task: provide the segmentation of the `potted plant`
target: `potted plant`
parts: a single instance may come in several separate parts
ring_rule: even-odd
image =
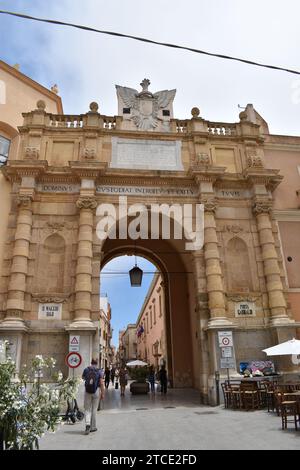
[[[147,366],[141,367],[136,367],[132,369],[131,368],[130,375],[131,377],[134,381],[130,384],[130,390],[132,394],[147,394],[149,391],[149,384],[146,380],[148,376],[149,371]]]

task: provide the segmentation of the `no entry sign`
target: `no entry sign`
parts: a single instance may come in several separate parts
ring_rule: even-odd
[[[70,352],[66,357],[66,362],[68,366],[69,367],[74,369],[75,368],[79,367],[82,361],[82,358],[80,354],[76,352]]]
[[[219,347],[227,347],[231,346],[232,348],[233,344],[232,331],[222,331],[218,332]]]

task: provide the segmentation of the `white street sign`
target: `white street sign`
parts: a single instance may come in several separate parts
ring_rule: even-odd
[[[230,369],[228,368],[235,369],[236,367],[236,363],[234,359],[235,358],[221,358],[220,361],[220,368],[223,369],[223,368]]]
[[[232,331],[222,331],[218,332],[219,347],[229,347],[227,346],[233,347],[233,342]]]
[[[78,352],[80,349],[80,336],[77,336],[71,335],[69,339],[69,351],[72,352]]]
[[[229,346],[226,346],[221,348],[221,352],[222,358],[232,358],[233,356],[233,348]]]

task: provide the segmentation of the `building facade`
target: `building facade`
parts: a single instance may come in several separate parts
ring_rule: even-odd
[[[111,307],[109,302],[107,296],[100,296],[100,308],[99,331],[98,330],[99,337],[99,363],[102,368],[108,367],[112,364],[113,358],[113,353],[111,347],[112,330],[111,325]]]
[[[149,91],[149,81],[143,79],[141,92],[117,85],[119,115],[111,117],[100,113],[97,103],[91,103],[89,112],[82,115],[55,114],[41,99],[33,110],[25,113],[17,152],[11,152],[2,173],[11,186],[9,215],[7,224],[0,293],[0,307],[2,312],[1,335],[15,344],[15,357],[19,366],[35,353],[56,355],[60,364],[64,356],[56,354],[57,337],[67,347],[69,335],[80,334],[80,351],[85,365],[98,351],[100,269],[113,258],[125,254],[138,254],[151,260],[160,272],[163,279],[166,346],[168,373],[174,387],[192,386],[198,389],[203,402],[214,402],[215,370],[226,375],[225,363],[230,366],[231,374],[238,373],[240,361],[266,359],[262,349],[297,335],[300,324],[299,230],[300,219],[299,194],[300,137],[271,135],[262,117],[249,104],[236,123],[212,122],[201,117],[199,108],[193,108],[191,119],[179,120],[173,117],[175,90]],[[132,219],[133,210],[125,212],[125,207],[133,205],[145,223],[149,220],[151,210],[157,211],[162,204],[173,205],[170,235],[166,237],[161,224],[154,234],[149,228],[137,239],[124,235],[124,229]],[[182,238],[178,237],[178,212],[199,205],[204,209],[204,243],[192,247]],[[276,365],[285,373],[297,373],[291,362],[277,358]],[[108,238],[103,237],[103,214],[114,207],[118,216],[106,221]],[[47,316],[47,304],[54,305],[51,316]],[[189,220],[195,222],[195,216],[189,215]]]
[[[16,158],[19,146],[20,138],[18,127],[22,125],[23,121],[22,112],[29,112],[34,109],[38,100],[44,100],[49,112],[54,113],[63,113],[61,98],[55,93],[49,90],[20,72],[18,65],[13,67],[0,60],[0,166],[5,164],[9,154],[11,159]],[[0,236],[0,271],[3,261],[6,231],[10,206],[10,198],[11,186],[1,172],[0,177],[0,211],[1,215]],[[25,150],[29,154],[30,150],[29,148]]]
[[[154,276],[143,304],[136,323],[137,354],[138,358],[157,368],[163,363],[167,365],[167,357],[166,344],[165,325],[164,304],[164,293],[162,277],[158,272]]]
[[[122,343],[124,351],[124,362],[126,363],[137,358],[137,344],[136,325],[134,324],[128,324],[122,336]]]

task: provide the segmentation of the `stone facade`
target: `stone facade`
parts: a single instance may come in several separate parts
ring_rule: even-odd
[[[100,367],[104,368],[108,367],[112,364],[114,360],[114,356],[111,345],[112,332],[111,323],[111,319],[112,315],[110,303],[109,304],[107,296],[100,296],[100,308],[99,331],[99,361]]]
[[[0,328],[2,336],[15,338],[15,354],[19,364],[26,361],[43,334],[54,347],[59,334],[62,339],[61,345],[68,343],[68,335],[80,334],[80,352],[83,357],[83,367],[98,351],[100,269],[111,259],[122,254],[138,254],[150,259],[161,273],[164,287],[166,350],[169,377],[174,386],[193,386],[199,389],[203,402],[214,402],[214,372],[219,369],[222,350],[219,346],[218,332],[232,331],[234,348],[232,374],[236,373],[240,360],[266,358],[261,349],[297,335],[299,324],[299,270],[285,260],[286,255],[297,261],[299,251],[293,245],[299,225],[299,180],[300,138],[270,135],[265,122],[249,104],[236,123],[210,122],[201,117],[198,109],[193,107],[191,119],[181,120],[157,114],[157,97],[145,89],[146,94],[138,97],[148,102],[137,106],[135,113],[142,119],[155,118],[159,125],[147,127],[139,125],[141,119],[125,119],[123,115],[112,117],[101,114],[96,103],[91,103],[89,112],[82,115],[68,115],[51,113],[40,100],[34,110],[24,113],[24,124],[19,128],[20,144],[17,152],[11,154],[3,173],[11,186],[11,207],[8,220],[0,290],[0,306],[3,316]],[[149,210],[152,204],[204,204],[204,246],[196,251],[187,250],[184,241],[171,234],[170,240],[159,236],[132,240],[127,237],[102,240],[97,237],[96,229],[100,218],[95,209],[101,202],[117,206],[120,195],[128,195],[128,204],[141,203]],[[137,153],[132,157],[130,145],[120,153],[112,166],[113,143],[116,138],[123,142],[170,142],[179,154],[166,153],[161,156],[163,168],[170,162],[178,165],[170,169],[156,169]],[[45,320],[39,316],[39,303],[60,305],[55,316]],[[277,367],[286,372],[293,372],[293,365],[277,359]],[[133,163],[130,168],[119,163],[124,156]],[[286,220],[290,229],[284,229]]]
[[[137,343],[137,357],[142,360],[155,367],[155,370],[163,363],[167,365],[167,355],[165,329],[164,296],[164,292],[162,276],[159,274],[155,274],[138,317],[135,330],[135,339]],[[141,331],[143,332],[137,335],[137,331]],[[143,330],[139,330],[141,326]]]
[[[124,330],[121,339],[121,343],[119,347],[123,348],[123,359],[124,363],[126,363],[137,358],[137,346],[136,329],[136,325],[134,324],[128,324],[125,331]]]

